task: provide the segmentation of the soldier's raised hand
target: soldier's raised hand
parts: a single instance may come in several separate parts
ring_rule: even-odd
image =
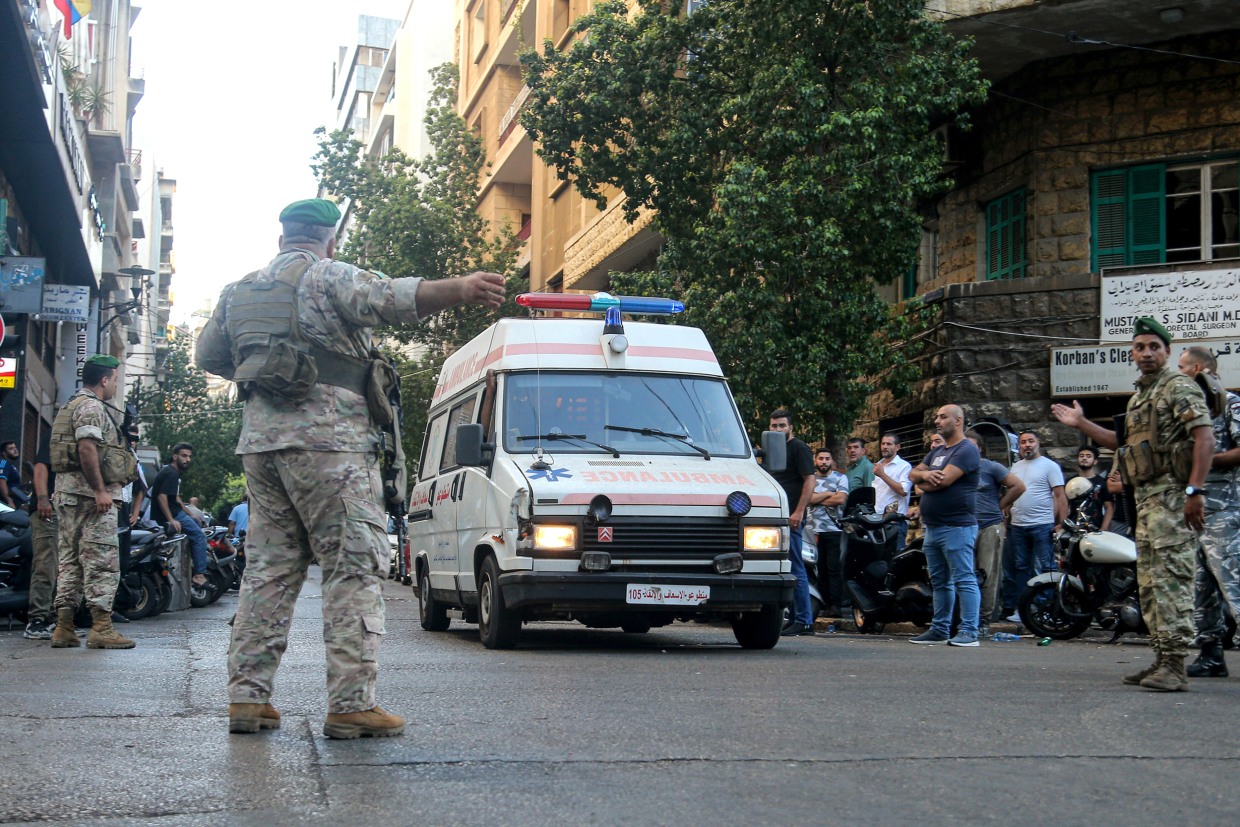
[[[480,305],[492,308],[498,308],[503,302],[506,296],[506,286],[504,277],[497,273],[481,271],[476,271],[466,276],[462,277],[458,280],[461,293],[461,303]]]
[[[1084,418],[1084,412],[1079,402],[1074,400],[1071,407],[1058,403],[1051,405],[1051,415],[1061,423],[1073,428],[1077,427]]]

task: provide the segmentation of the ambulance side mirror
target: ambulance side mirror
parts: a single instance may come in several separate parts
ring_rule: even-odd
[[[763,468],[769,473],[776,473],[784,471],[787,466],[787,435],[782,433],[771,431],[764,431],[761,437],[761,447],[760,455],[762,459]]]
[[[456,431],[456,458],[458,465],[466,467],[477,467],[485,465],[484,452],[494,451],[494,444],[483,443],[483,426],[477,423],[460,425]]]

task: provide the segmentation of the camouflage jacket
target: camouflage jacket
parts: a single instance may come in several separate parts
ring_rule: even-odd
[[[1240,469],[1235,468],[1223,469],[1210,468],[1206,485],[1208,506],[1213,510],[1220,510],[1240,504]],[[1240,397],[1234,393],[1226,392],[1227,404],[1223,413],[1212,421],[1215,440],[1215,452],[1221,453],[1240,446]]]
[[[302,278],[298,289],[299,321],[303,337],[322,347],[360,358],[368,358],[372,347],[372,327],[403,322],[417,322],[416,294],[421,278],[405,278],[390,280],[343,262],[318,258],[305,250],[282,251],[259,274],[258,279],[272,280],[293,263],[308,259],[313,262]],[[355,392],[327,384],[315,384],[305,400],[295,404],[254,393],[246,402],[237,454],[258,453],[289,448],[315,451],[372,452],[378,444],[378,432],[371,423],[365,398]],[[210,348],[212,352],[199,354],[200,360],[231,360],[227,341],[199,339],[199,348]],[[227,330],[227,314],[234,284],[223,290],[215,313],[222,330]]]
[[[1165,446],[1192,441],[1191,433],[1194,428],[1212,425],[1207,404],[1203,393],[1194,381],[1170,368],[1165,367],[1157,373],[1140,376],[1135,383],[1136,393],[1129,400],[1127,409],[1130,413],[1135,407],[1148,403],[1152,396],[1156,412],[1159,442]],[[1138,501],[1166,491],[1184,488],[1184,484],[1168,473],[1137,486],[1136,494]]]
[[[113,445],[122,444],[120,434],[115,420],[105,409],[106,403],[88,389],[80,389],[75,396],[85,395],[89,398],[71,410],[66,404],[59,415],[72,416],[70,424],[75,440],[92,439],[99,443]],[[80,471],[66,471],[56,475],[55,491],[89,497],[95,497],[94,490]],[[107,486],[108,493],[114,498],[119,498],[122,488],[120,484]]]

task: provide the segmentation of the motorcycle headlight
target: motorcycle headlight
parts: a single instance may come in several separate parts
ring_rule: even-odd
[[[574,550],[577,546],[577,532],[575,526],[567,525],[539,524],[534,527],[534,547],[542,550],[561,551]]]
[[[747,551],[778,551],[781,547],[781,528],[771,526],[745,526],[743,536],[743,548]]]

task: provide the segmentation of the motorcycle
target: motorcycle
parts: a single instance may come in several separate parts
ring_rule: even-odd
[[[201,608],[217,601],[233,584],[237,576],[235,561],[238,554],[226,537],[226,528],[219,526],[211,526],[204,529],[207,542],[207,555],[206,582],[202,585],[191,585],[190,594],[190,604],[196,608]]]
[[[1131,540],[1115,533],[1098,531],[1088,524],[1065,520],[1056,540],[1059,571],[1045,572],[1030,579],[1018,602],[1018,609],[1023,625],[1037,636],[1065,640],[1079,636],[1094,622],[1114,634],[1110,642],[1114,642],[1127,632],[1145,634],[1149,632],[1140,610],[1136,568],[1136,544]]]
[[[17,511],[0,504],[0,617],[7,616],[25,619],[28,603],[33,560],[33,547],[30,524],[30,515],[23,511]]]
[[[120,554],[120,576],[113,609],[132,621],[160,614],[168,609],[174,588],[168,561],[182,541],[182,534],[169,538],[159,529],[151,530],[140,527],[127,527],[119,530]]]
[[[881,514],[874,512],[875,494],[873,487],[863,487],[849,493],[841,523],[843,530],[843,578],[853,603],[853,618],[859,633],[879,632],[886,623],[909,622],[927,627],[933,616],[933,601],[925,555],[917,541],[897,554],[897,523],[907,520],[907,516],[896,512]]]

